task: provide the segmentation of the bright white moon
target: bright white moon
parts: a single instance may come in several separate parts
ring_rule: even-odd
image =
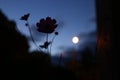
[[[75,44],[77,44],[79,42],[79,38],[75,36],[75,37],[72,38],[72,42]]]

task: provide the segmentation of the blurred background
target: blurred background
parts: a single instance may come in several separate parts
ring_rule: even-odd
[[[118,80],[118,77],[116,65],[116,54],[113,54],[113,32],[112,25],[113,27],[112,21],[111,0],[77,0],[59,0],[30,0],[32,1],[26,0],[22,1],[22,0],[18,1],[14,0],[0,0],[0,8],[5,15],[7,16],[9,20],[13,20],[16,22],[17,30],[26,37],[26,38],[28,42],[29,49],[28,47],[28,52],[34,56],[35,52],[37,54],[39,53],[33,51],[37,51],[37,47],[35,45],[32,41],[28,28],[25,26],[25,22],[20,20],[21,16],[26,15],[24,14],[30,13],[30,15],[28,19],[28,21],[32,30],[32,35],[38,46],[42,44],[43,44],[46,39],[46,34],[38,32],[36,29],[36,24],[40,19],[45,18],[49,15],[52,19],[56,19],[58,26],[55,30],[60,34],[55,38],[55,39],[52,45],[50,57],[45,53],[43,52],[42,55],[36,56],[38,57],[42,60],[44,60],[40,62],[48,65],[49,61],[49,59],[58,66],[62,66],[70,70],[76,76],[78,80]],[[78,36],[79,42],[76,44],[73,43],[72,40],[74,36]],[[50,33],[48,39],[50,42],[54,36],[54,33]],[[3,41],[7,44],[10,44],[6,41],[11,38],[7,38],[7,39]],[[18,49],[17,53],[17,57],[19,57],[18,52],[19,54],[21,50]],[[5,44],[1,46],[2,47],[5,45]],[[25,52],[25,51],[23,50],[24,51],[23,56]],[[3,22],[0,23],[3,24]],[[1,38],[2,39],[3,35]],[[27,44],[22,44],[25,45]]]

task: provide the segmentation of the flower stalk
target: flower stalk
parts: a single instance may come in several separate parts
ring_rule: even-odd
[[[49,41],[48,37],[49,39],[49,34],[53,33],[55,30],[55,28],[59,25],[56,24],[56,20],[55,19],[51,19],[51,17],[46,17],[46,19],[42,18],[41,20],[40,18],[40,21],[36,23],[37,31],[43,33],[48,34],[46,36],[46,40],[43,45],[40,45],[39,48],[35,41],[32,35],[32,30],[29,24],[28,19],[30,14],[28,14],[30,13],[26,14],[19,19],[22,20],[26,21],[26,24],[24,24],[28,27],[31,39],[37,48],[41,51],[41,48],[44,48],[48,51],[46,52],[51,54],[51,48],[54,40],[56,36],[57,34],[58,36],[58,32],[55,32],[55,35],[51,41]],[[49,50],[49,44],[50,46],[50,53]]]

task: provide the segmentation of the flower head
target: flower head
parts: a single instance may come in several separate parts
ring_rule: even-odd
[[[39,32],[46,33],[50,33],[54,32],[56,27],[57,27],[56,20],[55,19],[51,19],[51,17],[46,17],[46,19],[41,19],[37,24],[36,22],[37,29]]]
[[[20,19],[20,20],[24,20],[27,21],[30,15],[30,13],[23,15]]]

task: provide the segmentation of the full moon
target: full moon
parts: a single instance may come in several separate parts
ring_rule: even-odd
[[[75,45],[76,44],[79,42],[79,38],[76,36],[75,35],[72,39],[72,41]]]

